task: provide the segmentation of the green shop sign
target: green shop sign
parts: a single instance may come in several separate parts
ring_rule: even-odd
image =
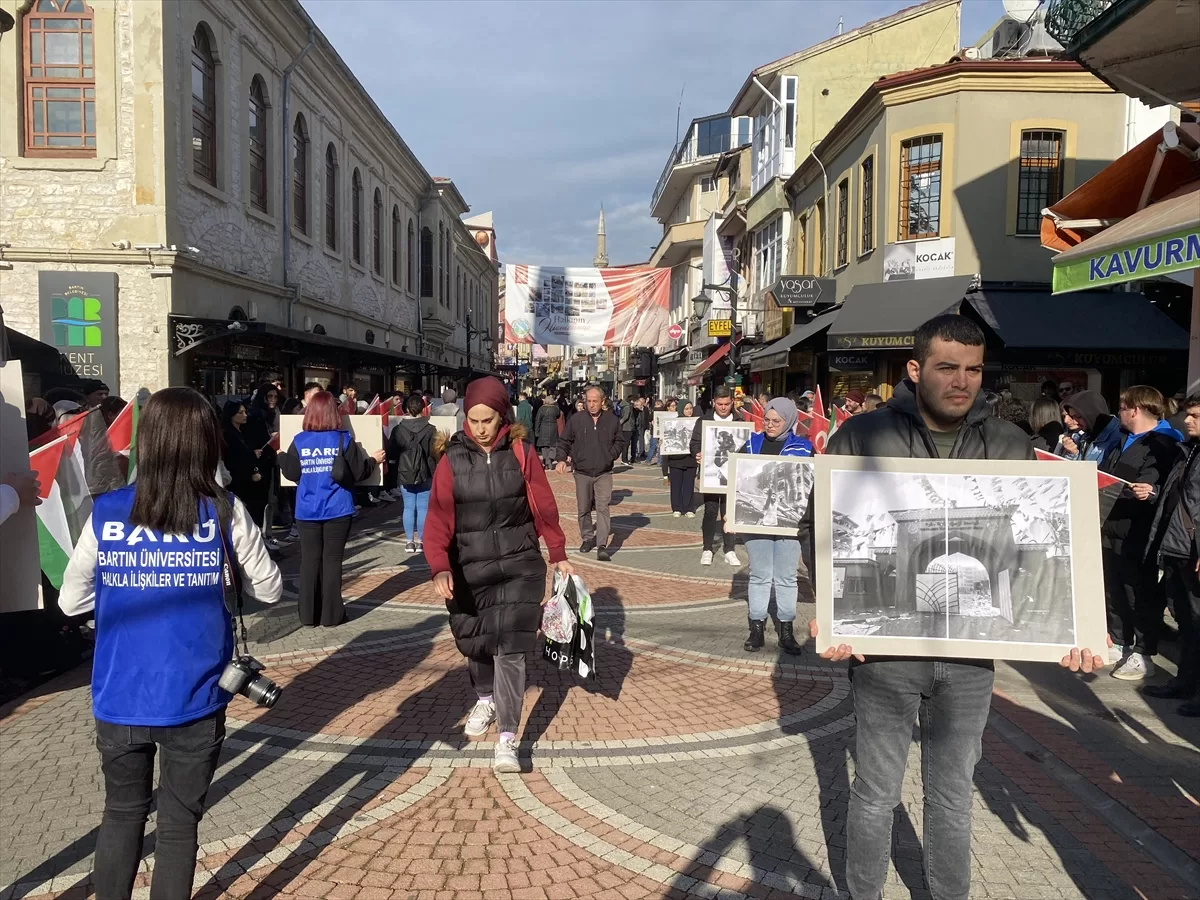
[[[1144,279],[1149,277],[1200,268],[1200,230],[1193,226],[1180,232],[1072,258],[1055,263],[1053,274],[1053,293],[1062,293]]]

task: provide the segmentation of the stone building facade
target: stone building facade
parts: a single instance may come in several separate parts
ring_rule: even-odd
[[[237,393],[261,377],[279,377],[294,391],[306,380],[356,381],[361,392],[453,382],[492,365],[479,334],[469,343],[466,322],[496,322],[499,284],[493,254],[461,220],[469,208],[450,179],[431,176],[296,0],[0,0],[18,24],[0,45],[0,109],[8,111],[0,136],[0,293],[8,326],[35,338],[49,335],[42,272],[111,273],[117,273],[116,309],[103,315],[107,342],[115,313],[119,371],[105,374],[112,390],[191,383],[217,395]],[[84,106],[40,104],[41,89],[82,87]],[[78,37],[80,50],[42,42],[48,20],[57,20],[55,42],[66,32]],[[74,66],[40,68],[42,59]]]

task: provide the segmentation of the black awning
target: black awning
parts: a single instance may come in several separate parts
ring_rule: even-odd
[[[1087,291],[1056,295],[1048,291],[1031,291],[987,289],[968,297],[966,303],[1000,339],[1006,348],[1067,350],[1184,351],[1188,350],[1188,333],[1138,292]]]
[[[818,335],[830,328],[837,321],[841,307],[834,307],[811,319],[794,326],[790,333],[777,341],[763,347],[756,353],[751,362],[751,372],[766,371],[787,366],[790,351],[805,341]]]
[[[852,289],[842,305],[836,321],[829,330],[827,347],[832,350],[859,350],[908,349],[913,346],[913,333],[918,326],[937,315],[956,312],[975,280],[975,276],[968,275],[929,279],[893,281],[858,285]]]

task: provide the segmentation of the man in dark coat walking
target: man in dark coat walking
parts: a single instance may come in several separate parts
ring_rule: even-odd
[[[856,769],[850,796],[847,830],[846,886],[853,898],[880,898],[888,874],[894,808],[899,804],[914,726],[919,714],[922,722],[922,757],[925,761],[925,855],[938,863],[930,869],[931,892],[938,897],[966,899],[970,892],[973,771],[982,755],[982,735],[990,709],[995,668],[991,661],[893,657],[865,659],[845,644],[824,650],[822,657],[838,661],[855,656],[850,672],[856,723]],[[920,325],[914,335],[914,358],[907,363],[908,377],[899,384],[886,406],[844,422],[829,443],[828,454],[876,457],[1033,460],[1034,455],[1027,435],[1017,426],[993,417],[981,392],[985,341],[983,331],[969,318],[945,314]],[[1076,649],[1061,664],[1074,670],[1091,671],[1103,664],[1104,656]],[[810,634],[817,636],[816,620],[810,622]]]
[[[609,561],[611,557],[607,548],[610,526],[610,512],[614,462],[621,457],[626,445],[626,439],[617,416],[603,409],[604,393],[599,387],[592,386],[585,394],[585,410],[574,414],[567,421],[557,446],[558,472],[564,475],[568,470],[568,459],[573,463],[579,528],[582,540],[579,552],[587,553],[596,548],[598,561]],[[596,515],[594,524],[592,517],[593,508]]]
[[[537,449],[542,458],[544,468],[549,470],[554,464],[559,434],[559,421],[563,414],[548,391],[544,400],[534,416],[534,441]]]

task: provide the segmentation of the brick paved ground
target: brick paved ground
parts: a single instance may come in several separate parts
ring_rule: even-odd
[[[742,653],[746,575],[743,567],[699,567],[699,519],[673,519],[657,470],[640,469],[617,476],[613,562],[579,561],[598,608],[600,678],[585,688],[532,659],[521,737],[526,774],[496,778],[489,770],[493,736],[470,742],[460,731],[471,702],[469,686],[421,557],[404,555],[397,505],[369,512],[355,530],[347,561],[348,622],[337,629],[301,628],[291,601],[250,615],[253,650],[287,690],[274,710],[263,711],[239,699],[229,709],[229,735],[201,831],[198,898],[302,897],[413,900],[604,898],[835,898],[844,882],[846,805],[853,766],[854,725],[845,670],[814,658],[779,657],[773,638],[761,655]],[[1044,664],[1001,665],[975,788],[973,897],[1116,900],[1200,898],[1200,727],[1109,677],[1072,677]],[[88,897],[91,856],[103,802],[84,670],[79,670],[0,710],[0,897]],[[895,832],[888,898],[923,898],[919,747],[914,744]],[[555,476],[570,547],[579,543],[570,482]],[[153,821],[136,897],[148,897]],[[297,550],[287,550],[284,570],[293,586]]]

